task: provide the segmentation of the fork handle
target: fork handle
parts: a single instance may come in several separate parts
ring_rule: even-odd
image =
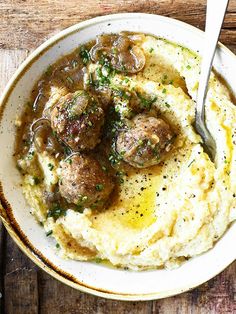
[[[204,106],[207,93],[208,83],[211,71],[213,61],[220,33],[224,18],[227,8],[229,0],[207,0],[207,6],[206,19],[204,39],[204,49],[201,66],[201,71],[199,80],[199,84],[197,97],[196,112],[196,118],[198,119],[198,123],[205,129],[205,106]]]

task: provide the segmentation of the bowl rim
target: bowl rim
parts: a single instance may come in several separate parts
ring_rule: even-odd
[[[0,181],[0,217],[10,236],[17,245],[35,264],[54,278],[67,285],[80,291],[84,292],[108,299],[128,301],[143,301],[160,299],[176,295],[193,289],[216,276],[232,263],[233,263],[235,259],[225,264],[221,270],[216,273],[203,282],[201,280],[196,284],[188,284],[187,286],[170,290],[163,292],[159,292],[144,294],[125,294],[108,291],[89,286],[85,284],[77,282],[67,278],[46,263],[44,259],[39,257],[37,250],[29,246],[28,241],[24,241],[15,229],[10,218],[1,213],[1,207],[6,213],[10,206],[3,194]],[[21,64],[17,69],[7,84],[0,98],[0,122],[1,124],[2,114],[7,103],[8,99],[13,91],[16,84],[28,68],[44,53],[61,40],[74,33],[87,27],[98,23],[112,20],[138,18],[136,17],[145,18],[156,18],[188,29],[192,32],[194,32],[203,37],[204,32],[197,28],[187,23],[168,17],[155,14],[143,13],[116,13],[97,17],[80,22],[69,27],[52,36],[35,49]],[[232,55],[236,61],[236,56],[225,46],[219,42],[218,46],[228,54]]]

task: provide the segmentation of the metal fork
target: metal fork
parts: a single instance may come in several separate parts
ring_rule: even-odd
[[[224,19],[229,0],[207,0],[207,7],[205,29],[204,47],[204,51],[202,60],[200,77],[199,82],[199,86],[197,96],[195,122],[194,126],[196,131],[201,137],[203,142],[202,144],[205,151],[213,162],[215,158],[216,152],[216,144],[206,125],[205,112],[205,103],[208,87],[208,83],[212,67],[212,65],[217,45],[221,29]]]

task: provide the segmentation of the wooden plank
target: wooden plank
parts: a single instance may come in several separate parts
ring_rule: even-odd
[[[153,304],[152,313],[155,313],[166,314],[164,313],[173,314],[177,313],[186,314],[192,313],[197,314],[202,314],[217,313],[221,314],[232,313],[236,313],[236,276],[235,278],[236,270],[236,261],[223,272],[208,282],[204,284],[190,292],[182,294],[178,296],[157,301],[154,301]]]
[[[71,0],[66,1],[66,6],[63,1],[56,0],[50,1],[46,0],[36,1],[26,1],[6,0],[1,3],[0,12],[0,23],[1,27],[0,38],[0,47],[6,49],[33,49],[54,33],[56,33],[65,28],[86,19],[102,15],[120,12],[142,12],[159,14],[172,17],[186,22],[198,27],[203,28],[205,19],[205,0],[191,1],[179,0],[157,0],[153,1],[135,0],[123,0],[119,1],[115,0],[91,1],[93,0],[84,1],[80,1],[79,6],[77,1]],[[223,29],[221,38],[223,42],[231,44],[236,41],[236,33],[234,30],[236,26],[236,0],[231,0]]]
[[[23,61],[27,56],[30,52],[27,50],[14,50],[0,49],[0,61],[1,59],[0,66],[0,78],[1,76],[0,83],[0,92],[1,94],[3,90],[9,80],[18,67]]]
[[[120,301],[106,300],[99,298],[98,301],[97,308],[95,313],[109,314],[112,313],[126,314],[130,313],[135,314],[147,314],[151,313],[152,309],[152,301],[140,302],[124,302]],[[155,314],[159,313],[155,312]]]
[[[32,270],[24,269],[16,269],[16,270],[5,275],[5,313],[13,314],[15,313],[24,314],[38,314],[38,296],[37,277],[37,273]]]
[[[6,246],[4,254],[5,256],[5,272],[4,274],[5,276],[9,273],[11,273],[18,269],[37,269],[37,268],[31,260],[24,254],[21,251],[8,234],[6,236]]]
[[[21,252],[11,239],[8,235],[0,239],[1,260],[5,264],[1,265],[2,285],[1,290],[4,297],[4,308],[3,313],[37,313],[38,308],[37,279],[37,273],[34,264],[24,255]],[[0,83],[0,91],[2,91],[7,82],[21,62],[24,60],[28,53],[28,51],[22,50],[0,50],[0,60],[2,61],[0,64],[0,74],[1,78]],[[4,234],[3,228],[1,228],[1,235]],[[5,245],[1,245],[2,241],[4,241]],[[3,285],[3,279],[4,281],[4,288]]]
[[[61,313],[65,314],[76,313],[96,313],[97,305],[97,298],[93,296],[82,293],[74,289],[64,285],[60,282],[53,279],[47,274],[40,270],[38,275],[40,302],[40,313],[45,314],[54,314]]]
[[[33,264],[27,256],[23,254],[10,237],[8,234],[6,238],[5,262],[4,283],[4,305],[5,313],[26,313],[24,314],[33,313],[38,313],[38,285],[37,272],[38,268]]]
[[[1,76],[0,85],[0,93],[2,92],[6,84],[20,63],[24,60],[27,55],[27,51],[18,51],[0,50],[0,78]],[[6,233],[1,222],[0,223],[0,295],[1,293],[0,302],[0,313],[4,312],[3,308],[4,306],[4,276],[6,257],[5,251],[6,247]]]
[[[45,314],[54,314],[61,313],[65,314],[78,313],[83,313],[96,314],[94,313],[105,314],[116,313],[123,314],[127,313],[138,314],[147,314],[151,313],[152,302],[123,302],[119,301],[107,300],[87,294],[80,292],[65,285],[53,279],[47,274],[40,270],[38,274],[39,289],[40,301],[40,313]]]

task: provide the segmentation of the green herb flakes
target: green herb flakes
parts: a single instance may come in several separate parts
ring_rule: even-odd
[[[104,166],[102,166],[102,170],[105,172],[107,172],[107,168]]]
[[[84,65],[87,65],[90,60],[90,56],[89,52],[85,47],[81,47],[79,54],[80,58],[81,58]]]
[[[46,235],[47,237],[53,234],[53,231],[51,230],[47,232]]]
[[[137,95],[140,101],[140,105],[142,109],[143,108],[149,110],[150,110],[152,105],[157,99],[157,97],[150,98],[146,98],[142,95],[139,93],[137,93]]]
[[[34,176],[33,179],[33,183],[34,185],[38,185],[40,183],[40,179],[38,177]]]
[[[72,160],[73,159],[69,158],[65,160],[67,161],[66,162],[71,165],[72,164]]]
[[[52,171],[54,167],[55,166],[51,163],[48,163],[48,167],[50,171]]]
[[[73,68],[76,68],[78,64],[78,61],[76,60],[72,60],[72,63],[71,64]]]
[[[102,259],[100,258],[95,258],[94,260],[95,264],[96,262],[97,264],[102,262]]]
[[[165,94],[166,94],[167,91],[166,88],[163,88],[162,93]]]
[[[95,187],[97,191],[102,191],[104,189],[104,185],[102,184],[97,184]]]
[[[48,210],[47,214],[47,218],[51,217],[55,219],[56,221],[59,217],[67,215],[66,214],[66,209],[62,208],[59,204],[55,204]]]
[[[65,79],[71,84],[75,83],[74,82],[74,80],[69,76]]]

